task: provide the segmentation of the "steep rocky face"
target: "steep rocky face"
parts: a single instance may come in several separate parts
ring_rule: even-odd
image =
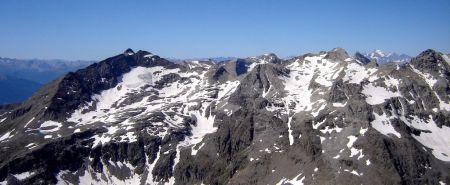
[[[32,98],[18,105],[0,107],[0,184],[240,184],[437,184],[450,182],[450,132],[449,61],[447,56],[432,50],[425,51],[412,60],[410,64],[380,65],[367,61],[360,56],[350,57],[344,49],[337,48],[327,52],[303,55],[289,60],[282,60],[272,54],[217,63],[197,61],[175,64],[145,51],[134,52],[130,48],[121,54],[55,80],[34,94]]]
[[[359,61],[363,64],[365,65],[370,63],[372,61],[366,57],[362,54],[358,52],[357,51],[354,58],[358,61]]]

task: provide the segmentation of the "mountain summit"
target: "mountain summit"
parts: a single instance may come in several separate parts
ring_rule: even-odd
[[[448,57],[434,50],[426,50],[406,64],[380,65],[370,57],[359,55],[351,56],[343,49],[337,48],[330,51],[303,55],[285,61],[272,54],[220,62],[200,61],[174,63],[149,52],[127,50],[123,53],[65,75],[41,88],[28,100],[19,104],[0,107],[0,184],[429,184],[450,183],[450,86],[450,69]]]

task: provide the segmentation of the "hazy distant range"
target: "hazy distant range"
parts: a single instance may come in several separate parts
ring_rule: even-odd
[[[0,56],[0,104],[16,103],[24,100],[30,96],[34,92],[43,85],[70,71],[74,71],[78,69],[83,68],[96,61],[77,61],[55,60],[27,59],[21,59],[1,58]]]

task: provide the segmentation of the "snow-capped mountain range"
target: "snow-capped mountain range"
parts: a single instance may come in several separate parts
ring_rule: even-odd
[[[370,59],[375,59],[379,64],[383,64],[391,62],[398,63],[406,63],[410,61],[412,57],[409,56],[405,54],[398,54],[394,52],[384,52],[378,49],[370,53],[364,54],[365,56],[366,57]]]
[[[448,56],[433,50],[426,50],[406,63],[391,65],[380,65],[361,55],[352,57],[344,49],[336,48],[330,51],[303,55],[284,60],[272,54],[221,62],[201,61],[174,63],[149,52],[128,49],[123,53],[68,74],[48,84],[20,105],[0,106],[0,184],[441,184],[450,183],[450,60]]]

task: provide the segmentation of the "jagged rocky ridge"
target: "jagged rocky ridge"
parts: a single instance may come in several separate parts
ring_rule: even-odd
[[[290,184],[450,184],[450,96],[450,68],[448,56],[432,50],[426,50],[407,64],[380,65],[361,56],[351,57],[343,49],[337,48],[330,51],[303,55],[285,61],[272,54],[217,63],[206,61],[173,63],[148,52],[127,50],[123,53],[64,76],[48,84],[23,103],[0,107],[0,184]]]

